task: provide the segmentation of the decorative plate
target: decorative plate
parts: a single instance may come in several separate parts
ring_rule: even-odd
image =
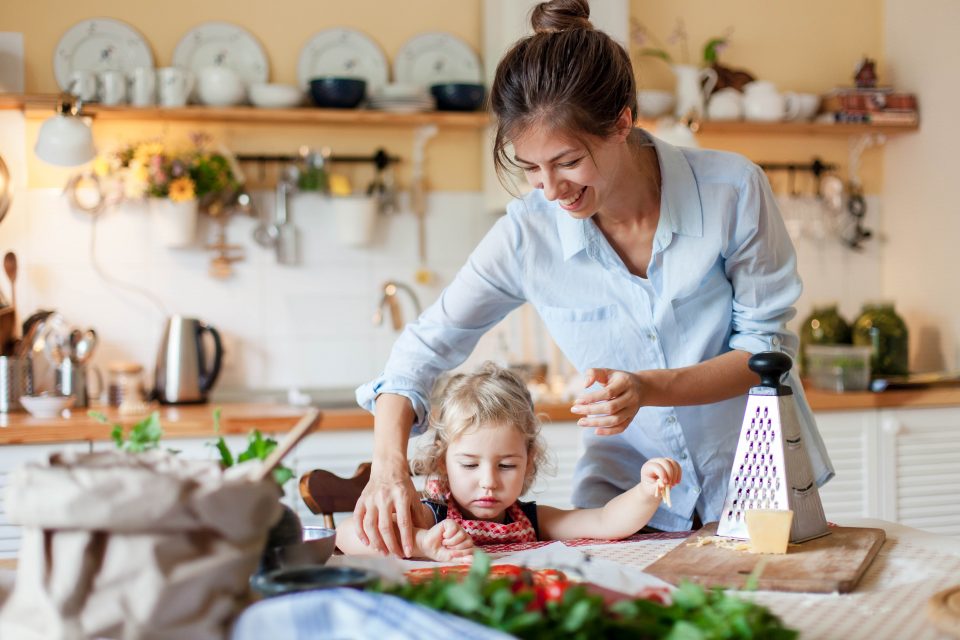
[[[216,66],[227,67],[236,72],[247,85],[267,82],[269,75],[269,65],[265,52],[253,35],[241,27],[225,22],[206,22],[188,31],[178,42],[173,55],[173,65],[191,70],[197,74],[203,67]]]
[[[309,40],[300,53],[297,70],[298,81],[302,87],[309,88],[309,83],[312,78],[326,76],[362,78],[367,81],[367,95],[388,83],[389,67],[386,58],[379,46],[366,35],[356,30],[344,28],[333,28],[318,32]]]
[[[121,21],[108,18],[96,18],[79,22],[69,29],[60,39],[54,53],[54,71],[57,83],[64,92],[69,90],[71,74],[77,70],[89,70],[97,72],[111,70],[119,70],[128,73],[138,67],[153,67],[154,61],[151,49],[141,34],[131,26]]]
[[[416,84],[426,87],[435,84],[455,82],[474,83],[482,83],[482,72],[479,57],[467,43],[452,34],[437,32],[420,34],[407,41],[400,49],[394,61],[394,82]]]

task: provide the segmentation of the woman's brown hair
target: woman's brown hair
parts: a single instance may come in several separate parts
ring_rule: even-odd
[[[581,142],[585,136],[606,137],[614,133],[624,108],[629,108],[634,119],[637,111],[636,83],[628,53],[622,46],[605,33],[595,30],[589,20],[588,0],[551,0],[537,5],[531,12],[531,23],[535,33],[518,41],[504,56],[498,65],[490,94],[490,105],[498,121],[494,149],[494,163],[502,182],[516,164],[506,151],[507,145],[531,125],[543,122]]]

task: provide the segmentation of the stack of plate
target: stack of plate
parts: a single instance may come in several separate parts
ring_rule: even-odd
[[[401,84],[393,83],[384,85],[372,91],[368,99],[367,108],[402,113],[410,113],[434,110],[436,106],[434,98],[427,89],[421,86],[412,84]]]

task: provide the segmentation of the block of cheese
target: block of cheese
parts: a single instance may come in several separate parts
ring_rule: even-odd
[[[777,554],[786,554],[788,545],[793,516],[793,510],[774,510],[753,509],[745,511],[746,524],[750,539],[750,553]]]

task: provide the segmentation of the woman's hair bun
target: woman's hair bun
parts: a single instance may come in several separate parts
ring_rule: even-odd
[[[546,2],[542,2],[535,6],[531,13],[531,25],[536,33],[560,32],[578,29],[592,29],[593,27],[589,19],[590,12],[587,0],[551,0]]]

